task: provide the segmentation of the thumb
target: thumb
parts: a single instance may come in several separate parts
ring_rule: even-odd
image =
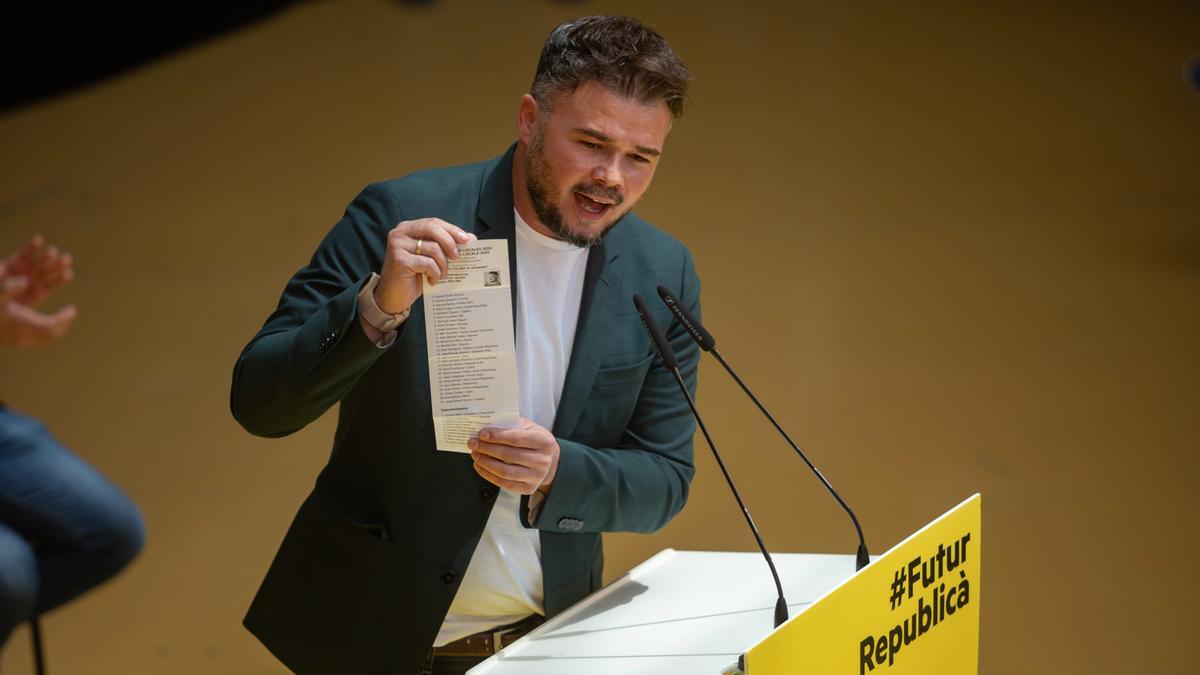
[[[72,323],[77,315],[77,308],[73,305],[67,305],[48,317],[49,321],[46,327],[50,338],[56,340],[66,333]]]
[[[31,347],[38,347],[53,342],[62,336],[67,330],[77,314],[76,308],[72,305],[67,306],[50,315],[43,314],[27,306],[16,304],[11,306],[10,313],[20,324],[24,332],[18,346]]]
[[[52,320],[65,326],[71,323],[77,317],[77,309],[74,303],[61,308],[52,315],[51,316]]]

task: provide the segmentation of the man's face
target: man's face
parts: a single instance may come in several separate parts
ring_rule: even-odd
[[[591,81],[556,100],[552,111],[536,107],[530,98],[521,105],[524,122],[527,103],[535,106],[534,117],[520,129],[528,147],[525,157],[525,181],[534,212],[550,235],[582,247],[598,243],[605,232],[633,207],[650,185],[673,117],[662,101],[646,103],[625,97]]]

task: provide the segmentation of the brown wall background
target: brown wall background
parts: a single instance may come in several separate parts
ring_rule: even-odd
[[[673,131],[658,179],[639,212],[690,244],[703,278],[705,317],[725,354],[858,510],[874,552],[881,552],[973,492],[983,492],[985,552],[981,673],[1172,673],[1190,671],[1196,632],[1200,367],[1200,97],[1182,84],[1181,65],[1200,52],[1200,8],[1194,3],[477,2],[445,0],[422,10],[380,0],[312,3],[86,90],[0,118],[0,247],[6,252],[37,231],[76,254],[78,281],[61,296],[82,310],[73,331],[56,347],[34,353],[0,349],[0,392],[9,404],[45,419],[62,440],[128,490],[148,516],[149,546],[125,575],[46,619],[50,666],[60,673],[283,673],[239,622],[287,525],[329,451],[331,416],[284,440],[255,439],[238,428],[227,411],[229,374],[236,354],[270,312],[284,283],[363,184],[415,170],[493,157],[514,138],[515,110],[547,30],[570,15],[629,12],[660,28],[698,75],[691,108]],[[848,521],[711,361],[702,364],[700,405],[773,550],[852,552]],[[658,534],[609,536],[609,579],[662,548],[748,550],[754,546],[703,445],[696,447],[699,472],[687,510]],[[4,675],[30,673],[26,632],[21,631],[4,653]]]

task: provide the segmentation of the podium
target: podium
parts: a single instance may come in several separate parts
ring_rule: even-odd
[[[771,627],[776,594],[766,563],[758,553],[714,552],[664,550],[469,671],[471,675],[586,675],[618,672],[624,675],[713,674],[777,675],[787,673],[843,675],[969,675],[977,672],[980,593],[980,496],[976,494],[914,533],[856,574],[854,555],[772,554],[788,601],[790,619],[777,629]]]

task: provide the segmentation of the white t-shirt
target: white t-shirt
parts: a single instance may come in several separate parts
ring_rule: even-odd
[[[542,235],[531,228],[514,209],[517,270],[515,321],[515,335],[520,415],[548,429],[552,428],[570,358],[578,317],[588,250]],[[484,531],[448,613],[434,642],[436,647],[490,628],[513,623],[533,613],[544,614],[539,531],[522,527],[519,517],[520,495],[501,489]]]

